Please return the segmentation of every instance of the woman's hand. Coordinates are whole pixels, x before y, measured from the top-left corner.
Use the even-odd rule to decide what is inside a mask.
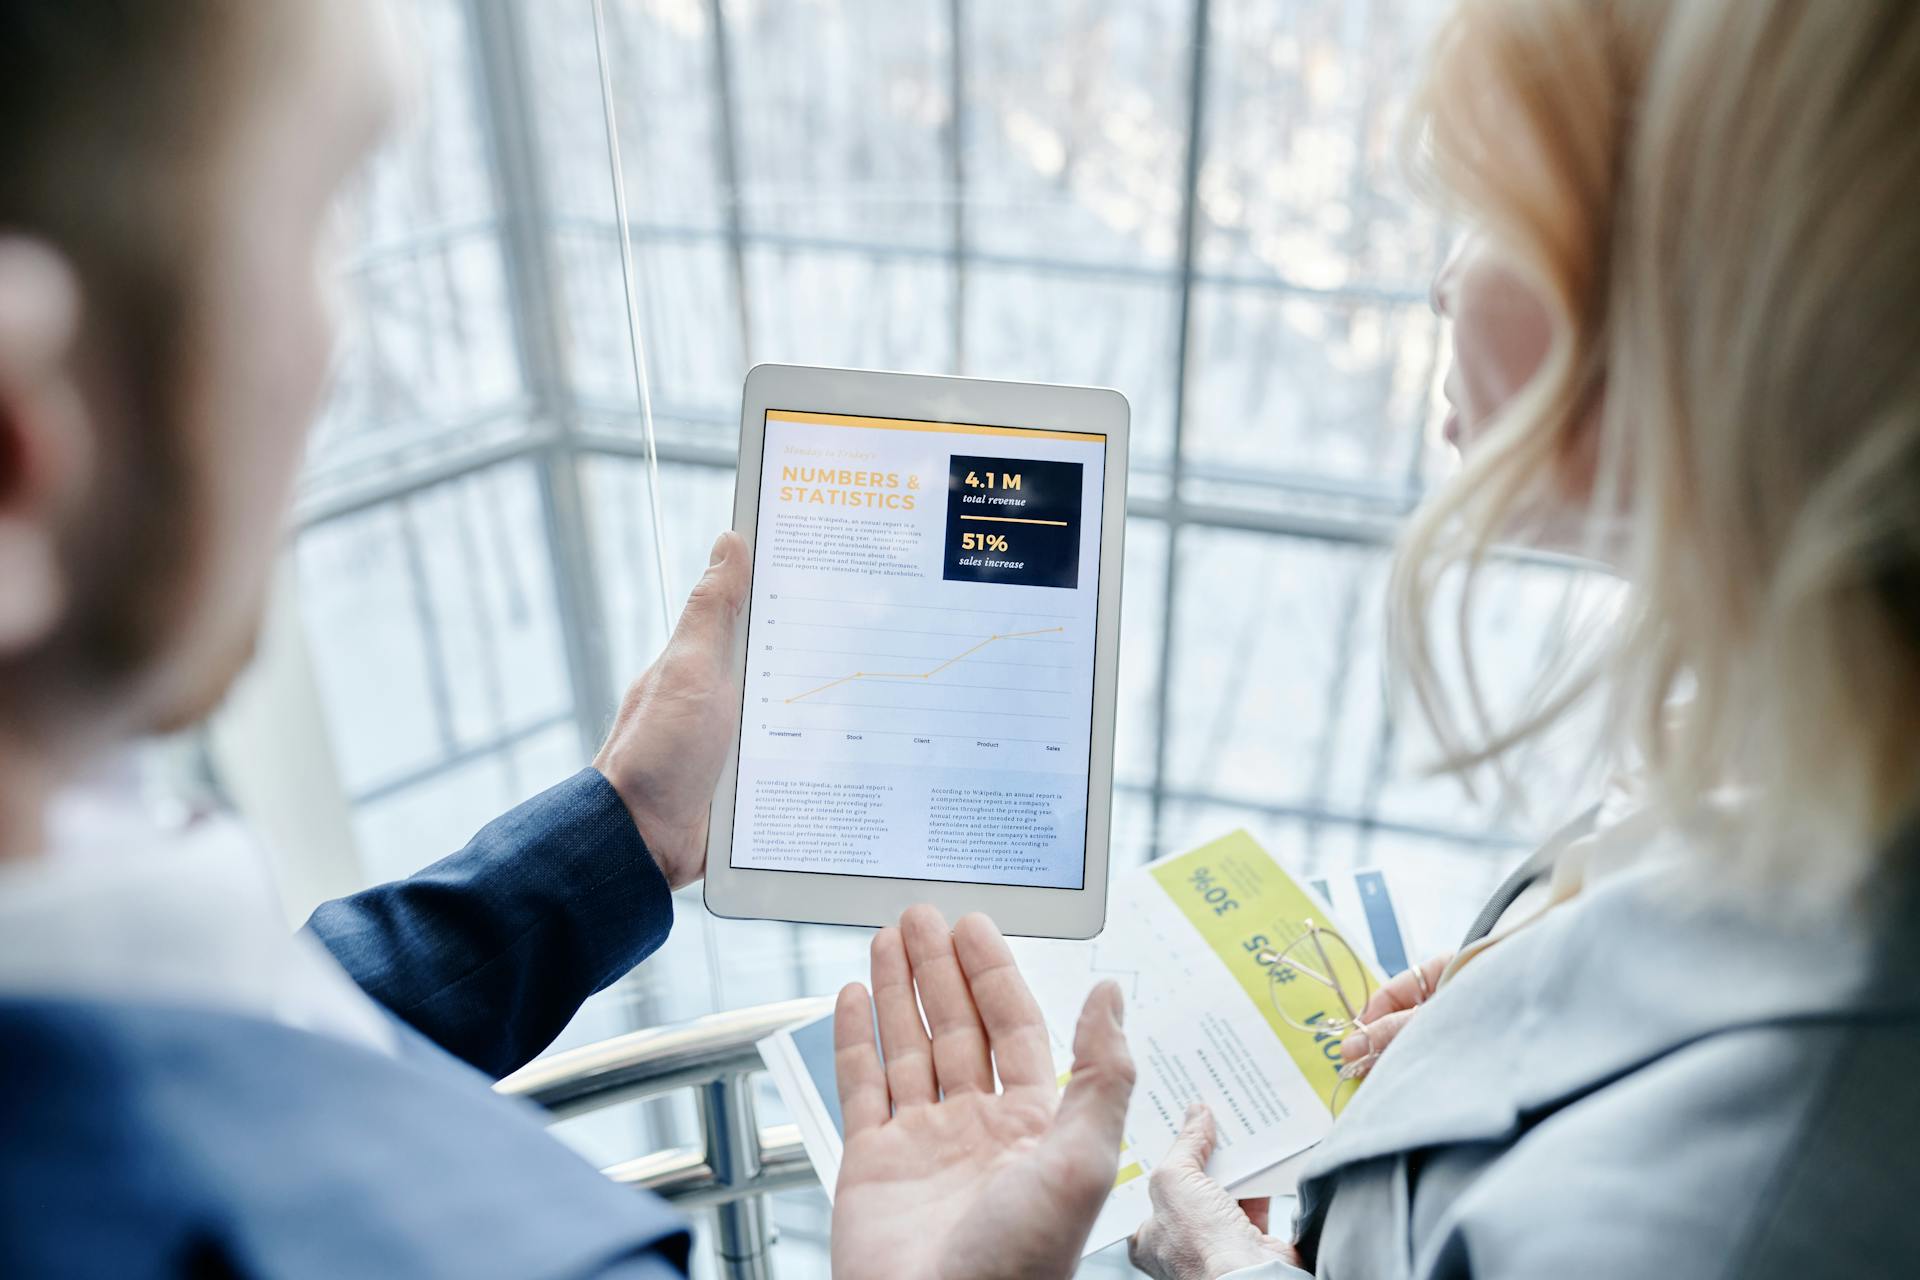
[[[837,1280],[935,1276],[945,1280],[1044,1280],[1072,1275],[1095,1218],[1112,1188],[1134,1073],[1121,1025],[1119,987],[1104,982],[1089,996],[1076,1028],[1071,1079],[1060,1093],[1045,1023],[998,930],[984,915],[967,915],[951,932],[937,909],[917,905],[875,937],[872,948],[873,1000],[859,983],[842,989],[835,1015],[836,1071],[847,1138],[832,1213],[832,1271]],[[885,1065],[874,1049],[875,1005]]]
[[[1453,953],[1445,953],[1394,976],[1375,991],[1362,1011],[1359,1024],[1342,1042],[1340,1050],[1344,1064],[1343,1075],[1350,1079],[1362,1078],[1370,1071],[1380,1055],[1436,989],[1440,976],[1453,958]]]
[[[1235,1270],[1278,1260],[1296,1268],[1301,1264],[1291,1244],[1267,1234],[1269,1202],[1266,1198],[1238,1202],[1204,1170],[1216,1140],[1212,1115],[1203,1104],[1192,1104],[1174,1144],[1150,1178],[1149,1188],[1154,1214],[1129,1240],[1129,1259],[1134,1267],[1159,1280],[1210,1280]]]
[[[619,794],[670,886],[677,890],[704,875],[709,806],[732,738],[737,704],[732,659],[737,621],[748,592],[749,558],[745,541],[735,532],[724,532],[714,544],[708,569],[694,587],[671,638],[658,660],[628,688],[608,737],[593,763]]]

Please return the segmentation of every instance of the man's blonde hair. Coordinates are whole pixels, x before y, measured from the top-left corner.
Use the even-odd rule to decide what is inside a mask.
[[[45,242],[73,267],[86,298],[77,363],[99,378],[112,435],[90,461],[90,490],[73,504],[86,518],[69,520],[63,548],[71,594],[60,627],[31,651],[0,657],[0,731],[23,732],[22,724],[70,717],[76,696],[117,705],[125,688],[181,624],[181,605],[199,558],[195,464],[187,444],[206,275],[218,253],[214,185],[219,149],[246,107],[243,91],[263,75],[248,62],[267,6],[256,0],[36,0],[0,6],[0,232]],[[0,485],[8,484],[10,459],[0,456]]]
[[[1544,367],[1495,420],[1460,472],[1411,520],[1393,573],[1392,617],[1399,668],[1454,768],[1493,764],[1597,697],[1608,756],[1644,766],[1658,800],[1754,883],[1856,891],[1870,879],[1920,796],[1920,4],[1905,0],[1463,0],[1442,34],[1416,112],[1420,168],[1446,198],[1513,256],[1544,299],[1556,328]],[[1622,615],[1588,641],[1585,660],[1544,679],[1517,720],[1497,724],[1471,677],[1462,695],[1441,678],[1431,612],[1446,580],[1464,578],[1462,633],[1488,553],[1590,480],[1595,543],[1606,542],[1631,585]]]

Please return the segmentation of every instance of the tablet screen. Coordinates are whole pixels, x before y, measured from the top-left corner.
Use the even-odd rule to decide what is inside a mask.
[[[766,413],[731,858],[734,868],[1079,889],[1084,880],[1106,437],[1096,434],[772,410]]]

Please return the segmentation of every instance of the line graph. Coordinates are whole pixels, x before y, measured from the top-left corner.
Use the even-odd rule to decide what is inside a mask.
[[[966,650],[923,672],[904,672],[858,671],[832,680],[799,694],[783,699],[788,704],[793,704],[855,681],[876,680],[887,681],[928,680],[957,663],[999,641],[1038,637],[1063,632],[1066,628],[1058,626],[1027,631],[992,634]]]

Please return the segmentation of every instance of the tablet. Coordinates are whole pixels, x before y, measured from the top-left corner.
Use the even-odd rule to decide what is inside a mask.
[[[891,924],[908,905],[930,901],[950,918],[983,910],[1008,934],[1086,938],[1104,925],[1129,408],[1114,390],[764,364],[749,372],[743,402],[734,524],[752,547],[752,587],[735,657],[741,698],[737,750],[721,778],[712,808],[705,897],[715,915],[869,926]]]

